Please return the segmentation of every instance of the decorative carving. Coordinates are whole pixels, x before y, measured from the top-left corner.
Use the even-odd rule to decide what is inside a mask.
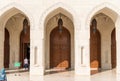
[[[58,14],[54,16],[48,21],[48,22],[46,26],[50,28],[53,27],[51,28],[58,26],[58,23],[57,25],[60,15]],[[73,29],[73,22],[66,16],[61,13],[61,17],[63,22],[64,22],[63,26],[67,27],[72,27],[69,29]],[[68,26],[66,26],[66,25],[67,25]]]
[[[25,18],[23,22],[23,30],[26,35],[26,33],[28,25],[28,20]]]
[[[97,27],[97,23],[96,19],[93,19],[92,22],[92,30],[95,34],[96,33]]]
[[[61,17],[61,13],[60,15],[60,18],[58,20],[58,25],[59,31],[61,34],[62,31],[63,21]]]

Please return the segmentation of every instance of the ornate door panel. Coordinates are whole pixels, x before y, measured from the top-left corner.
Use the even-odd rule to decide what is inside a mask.
[[[23,29],[20,36],[20,57],[21,67],[22,67],[25,65],[23,64],[24,62],[25,57],[27,57],[29,61],[30,59],[30,53],[27,52],[31,50],[28,50],[28,49],[30,45],[30,26],[28,25],[28,21],[25,19],[23,23]],[[25,25],[27,26],[24,26]]]
[[[9,39],[9,33],[7,29],[5,29],[5,35],[4,48],[4,68],[9,68],[9,56],[10,52]]]
[[[97,68],[97,69],[101,67],[101,39],[99,31],[96,29],[98,28],[93,26],[95,25],[91,25],[90,30],[90,67],[93,68]],[[98,22],[95,22],[92,24],[96,23]]]
[[[116,28],[114,28],[111,35],[111,60],[112,68],[115,68],[116,66],[116,36],[115,31],[116,33],[115,29]]]
[[[70,68],[70,35],[69,31],[65,28],[63,26],[61,33],[58,28],[57,26],[55,29],[53,29],[50,35],[50,68]]]

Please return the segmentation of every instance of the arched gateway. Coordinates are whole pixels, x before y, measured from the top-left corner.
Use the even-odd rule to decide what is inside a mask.
[[[63,22],[61,18],[59,18],[58,23],[58,27],[54,28],[51,32],[50,37],[50,68],[66,68],[64,69],[70,68],[70,47],[71,49],[70,44],[70,34],[68,30],[64,27],[63,26]]]
[[[23,29],[20,36],[20,62],[22,63],[21,66],[22,68],[24,65],[24,59],[26,58],[30,61],[30,26],[28,24],[28,20],[26,19],[24,19],[23,24]],[[30,62],[28,63],[30,64]]]
[[[8,69],[13,69],[15,68],[14,65],[15,62],[22,62],[23,65],[23,60],[20,59],[22,58],[24,59],[26,55],[25,56],[25,52],[26,54],[29,52],[25,50],[30,50],[30,33],[29,18],[24,14],[25,13],[15,7],[12,7],[12,9],[10,5],[10,9],[5,12],[0,17],[0,22],[4,24],[2,24],[0,25],[1,27],[1,34],[2,34],[4,38],[1,38],[1,40],[4,40],[4,46],[0,48],[3,48],[3,50],[2,50],[4,54],[2,54],[3,58],[3,61],[1,58],[2,62],[1,63],[2,67],[4,67]],[[25,48],[25,44],[23,49],[21,49],[21,47],[21,41],[23,42],[24,40],[24,43],[27,43]],[[27,27],[26,25],[25,27],[23,22],[25,18],[27,21]],[[24,31],[26,34],[21,36],[21,31]],[[27,56],[28,60],[30,57],[30,53],[29,56]],[[21,52],[22,50],[22,54]],[[24,57],[23,55],[24,53]]]
[[[70,34],[68,30],[66,28],[62,27],[61,31],[59,28],[60,27],[57,27],[53,29],[50,35],[50,68],[56,68],[54,67],[59,68],[70,68],[70,54],[71,56],[70,51]]]
[[[91,21],[90,32],[90,63],[91,71],[92,75],[94,71],[94,73],[98,72],[102,70],[108,70],[116,67],[116,38],[115,25],[112,19],[108,16],[103,13],[100,13],[96,15],[93,18],[92,23]]]

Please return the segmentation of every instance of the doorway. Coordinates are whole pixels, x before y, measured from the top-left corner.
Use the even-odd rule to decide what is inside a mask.
[[[115,28],[114,28],[111,34],[111,62],[112,68],[116,68],[116,33]]]
[[[25,43],[23,44],[23,48],[24,56],[23,57],[28,59],[28,63],[30,64],[29,60],[30,62],[30,43]]]
[[[30,65],[30,25],[29,27],[28,22],[26,18],[23,22],[23,29],[21,33],[20,40],[20,56],[21,68],[25,67],[24,66],[24,60],[27,56],[27,58]]]
[[[91,74],[94,74],[98,72],[109,70],[110,70],[116,67],[116,38],[115,25],[112,19],[106,15],[102,13],[99,13],[101,14],[97,14],[96,17],[95,15],[93,20],[92,20],[90,28],[91,28],[90,31],[90,61],[91,71],[93,71],[95,72]]]
[[[57,27],[53,29],[50,34],[50,68],[62,68],[66,69],[70,68],[70,63],[71,65],[70,61],[71,53],[70,55],[71,48],[70,50],[71,46],[70,43],[71,41],[70,34],[68,30],[64,27],[62,27],[62,30],[58,30],[60,29]]]
[[[9,60],[10,52],[9,39],[9,33],[7,29],[5,27],[5,35],[4,48],[4,68],[9,68]]]
[[[94,70],[90,70],[93,71],[90,73],[94,73],[92,72],[97,73],[101,67],[101,37],[99,31],[97,29],[97,22],[94,18],[92,21],[92,23],[90,27],[90,67]]]

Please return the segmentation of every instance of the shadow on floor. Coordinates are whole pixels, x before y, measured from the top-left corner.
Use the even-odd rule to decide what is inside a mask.
[[[100,70],[91,70],[91,75],[92,75],[104,72],[109,71],[114,69],[107,69],[103,70],[99,69]]]
[[[66,69],[58,68],[55,68],[51,69],[45,70],[45,75],[53,74],[58,73],[64,72],[73,71],[70,69]]]

